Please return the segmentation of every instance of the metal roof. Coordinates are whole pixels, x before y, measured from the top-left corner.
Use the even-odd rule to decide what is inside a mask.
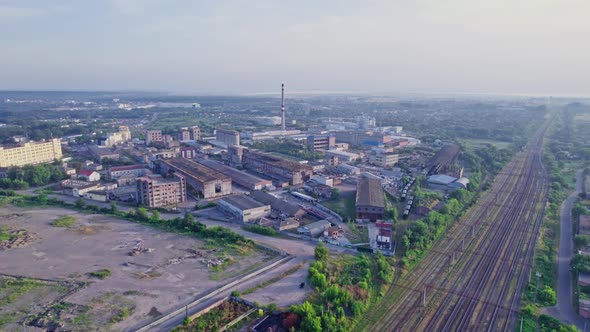
[[[358,181],[357,185],[356,200],[356,205],[371,206],[385,208],[384,193],[380,179],[367,178],[361,177]]]

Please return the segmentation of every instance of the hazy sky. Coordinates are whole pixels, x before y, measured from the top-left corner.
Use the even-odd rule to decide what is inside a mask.
[[[590,95],[590,0],[413,0],[355,1],[299,0],[295,1],[235,0],[0,0],[0,89],[155,90],[200,93],[248,93],[278,91],[282,81],[293,91],[353,91],[383,93],[395,92],[502,93]]]

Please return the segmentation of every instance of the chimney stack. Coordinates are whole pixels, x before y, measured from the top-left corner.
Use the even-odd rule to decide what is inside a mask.
[[[281,86],[281,112],[282,118],[281,127],[283,131],[286,130],[286,113],[285,109],[284,90],[284,83],[282,83]]]

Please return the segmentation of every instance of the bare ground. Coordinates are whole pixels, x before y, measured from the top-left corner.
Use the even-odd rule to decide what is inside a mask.
[[[215,248],[212,244],[187,236],[165,232],[130,222],[100,215],[90,215],[59,208],[25,209],[7,206],[0,208],[0,224],[12,229],[24,229],[36,235],[33,240],[23,246],[0,251],[0,274],[57,280],[71,280],[87,282],[88,286],[65,297],[63,301],[78,305],[77,309],[63,315],[70,322],[74,320],[78,323],[67,327],[77,330],[91,329],[120,331],[127,330],[141,322],[150,320],[188,301],[198,295],[219,287],[233,277],[271,258],[270,254],[254,250],[241,254],[239,248]],[[60,215],[73,215],[76,219],[76,224],[70,227],[53,227],[48,224]],[[90,272],[109,268],[111,275],[102,280],[88,276]],[[154,249],[131,257],[128,253],[140,243],[145,248]],[[220,260],[224,260],[223,268],[208,267],[207,262]],[[0,313],[8,309],[1,306]]]

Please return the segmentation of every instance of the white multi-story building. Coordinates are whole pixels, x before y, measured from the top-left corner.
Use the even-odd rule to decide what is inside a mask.
[[[0,167],[23,166],[51,162],[62,158],[62,154],[61,143],[59,139],[53,139],[43,142],[29,142],[13,147],[8,147],[0,146]]]

